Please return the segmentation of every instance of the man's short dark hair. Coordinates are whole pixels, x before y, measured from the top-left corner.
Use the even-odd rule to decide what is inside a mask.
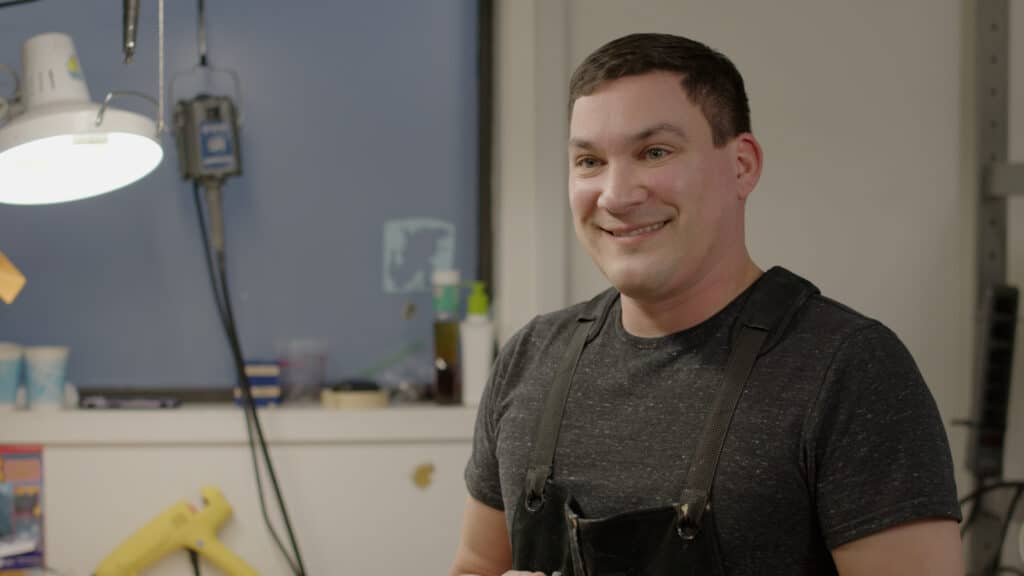
[[[570,114],[576,99],[592,93],[603,83],[620,78],[658,71],[676,72],[682,75],[681,84],[690,100],[701,109],[711,128],[714,145],[720,147],[739,134],[750,131],[750,111],[742,77],[732,62],[722,54],[699,42],[683,37],[666,34],[643,33],[625,36],[609,42],[588,56],[574,72],[569,85],[569,104]]]

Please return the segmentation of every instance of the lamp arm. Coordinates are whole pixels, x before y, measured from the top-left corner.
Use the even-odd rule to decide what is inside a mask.
[[[165,6],[164,0],[158,0],[158,84],[159,100],[157,104],[158,109],[157,130],[158,135],[163,133],[166,129],[164,100],[165,52]],[[124,0],[122,16],[123,26],[123,50],[125,57],[125,63],[131,63],[137,47],[137,37],[139,10],[139,0]],[[101,118],[97,119],[97,126],[101,122]]]
[[[95,123],[96,126],[101,126],[105,112],[108,107],[110,102],[116,97],[123,96],[133,96],[142,98],[150,102],[156,106],[159,106],[158,100],[149,95],[138,91],[112,91],[107,93],[98,111]]]

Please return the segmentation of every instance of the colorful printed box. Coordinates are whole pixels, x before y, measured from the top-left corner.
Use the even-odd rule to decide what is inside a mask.
[[[0,575],[29,568],[44,567],[43,520],[43,470],[41,446],[10,445],[0,445]]]

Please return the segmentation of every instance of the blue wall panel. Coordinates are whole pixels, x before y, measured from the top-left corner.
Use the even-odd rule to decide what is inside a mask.
[[[215,67],[235,69],[241,80],[243,177],[227,181],[224,194],[231,291],[246,357],[273,357],[278,343],[291,339],[318,338],[329,343],[329,378],[335,379],[359,373],[381,358],[418,341],[422,351],[407,367],[429,372],[430,300],[427,290],[398,294],[383,291],[383,227],[394,219],[428,218],[450,223],[456,230],[454,263],[468,280],[476,274],[477,146],[477,9],[475,0],[341,2],[207,1],[208,56]],[[28,286],[12,306],[0,306],[0,339],[30,344],[70,345],[69,379],[81,386],[227,386],[234,381],[229,351],[218,322],[203,259],[190,185],[179,178],[173,136],[164,134],[164,163],[144,180],[112,194],[68,204],[39,207],[0,206],[0,247],[28,276]],[[45,0],[0,9],[0,61],[20,68],[21,42],[38,32],[59,31],[73,36],[94,101],[115,88],[157,93],[157,1],[143,0],[137,59],[132,65],[121,63],[121,0]],[[196,2],[167,1],[167,81],[196,64]],[[410,239],[421,261],[433,254],[430,235]],[[176,96],[190,95],[201,85],[193,74],[178,82]],[[146,102],[121,99],[116,105],[152,115],[154,111]],[[420,311],[409,321],[401,315],[408,301]],[[223,82],[210,82],[211,91],[224,92]],[[0,78],[0,91],[11,85]]]

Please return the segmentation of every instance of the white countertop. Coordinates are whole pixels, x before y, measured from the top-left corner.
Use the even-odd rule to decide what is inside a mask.
[[[243,444],[247,442],[243,412],[238,406],[213,404],[188,406],[175,409],[145,410],[72,410],[0,412],[0,444],[40,444],[48,446],[87,446]],[[314,405],[260,409],[259,414],[265,438],[269,444],[335,444],[358,443],[461,442],[471,440],[476,408],[462,406],[403,405],[371,410],[327,410]]]

